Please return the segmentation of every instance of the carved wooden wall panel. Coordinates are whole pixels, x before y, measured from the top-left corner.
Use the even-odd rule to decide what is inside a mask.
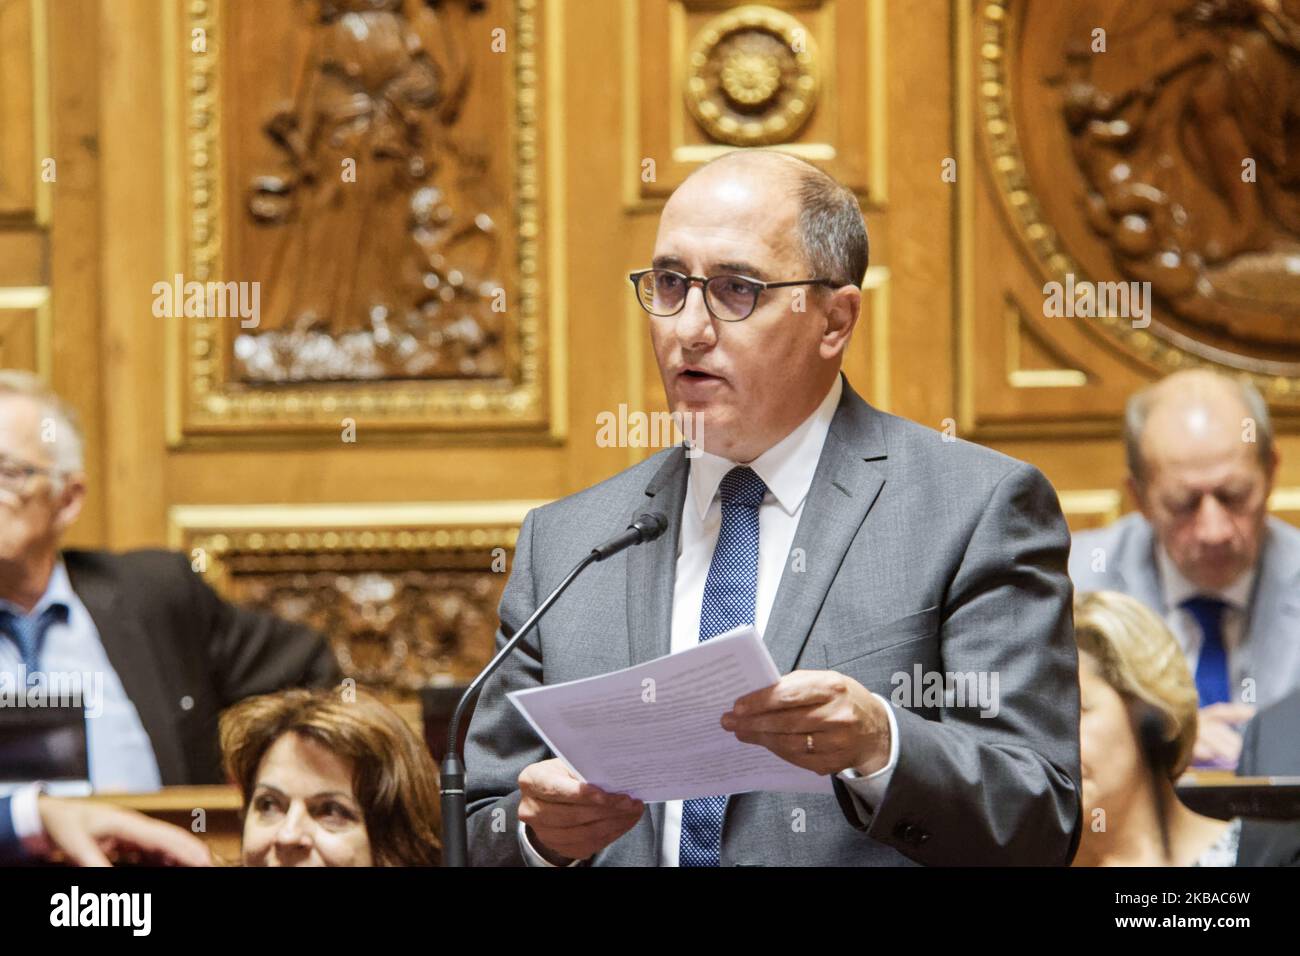
[[[21,368],[51,375],[48,253],[49,184],[41,180],[55,172],[49,165],[48,107],[49,85],[48,43],[44,0],[1,0],[0,11],[0,129],[0,368]]]
[[[496,609],[512,560],[519,524],[532,502],[489,502],[439,506],[422,505],[243,507],[183,506],[170,510],[170,544],[189,553],[193,565],[223,594],[245,606],[259,608],[310,626],[329,637],[346,675],[391,697],[412,699],[422,686],[467,682],[490,659],[497,622]]]
[[[6,364],[47,365],[89,425],[92,498],[72,543],[125,549],[207,537],[214,583],[247,600],[317,620],[363,670],[390,684],[465,674],[487,645],[448,643],[448,628],[479,635],[489,606],[481,546],[445,549],[323,537],[404,530],[357,515],[391,501],[437,503],[552,500],[598,482],[653,450],[598,444],[598,415],[663,407],[645,317],[632,300],[625,275],[649,257],[664,197],[694,168],[752,134],[822,165],[856,189],[868,220],[873,255],[862,319],[845,364],[857,389],[882,408],[1034,462],[1057,486],[1072,527],[1097,527],[1127,508],[1118,420],[1126,396],[1211,343],[1248,360],[1288,360],[1287,304],[1295,57],[1288,53],[1296,3],[961,0],[534,0],[111,0],[1,0],[0,85],[0,356]],[[1160,290],[1150,329],[1044,315],[1043,284],[1071,269],[1091,281],[1149,276]],[[235,320],[151,317],[152,285],[182,272],[186,279],[263,282],[259,328]],[[1206,121],[1218,115],[1210,146],[1246,143],[1258,164],[1254,194],[1207,181]],[[1281,415],[1278,514],[1296,519],[1300,453],[1295,417]],[[1164,272],[1171,247],[1215,292],[1182,301]],[[1289,377],[1263,377],[1277,410],[1290,409]],[[506,312],[482,311],[483,281],[505,289]],[[1096,26],[1107,28],[1108,53],[1079,56]],[[39,157],[58,159],[58,183],[38,182]],[[202,512],[179,538],[168,521],[194,507]],[[1127,169],[1136,200],[1114,185],[1118,162]],[[357,421],[357,443],[338,441],[343,418]],[[429,516],[404,529],[416,536],[441,529]],[[384,314],[365,308],[365,289],[378,289]],[[341,179],[347,158],[357,158],[357,182]],[[1131,241],[1149,219],[1152,248]],[[275,348],[306,344],[288,364]]]
[[[0,368],[12,368],[48,372],[50,365],[49,347],[50,327],[49,294],[47,288],[0,288]]]
[[[0,47],[5,55],[0,58],[0,89],[6,94],[0,101],[0,219],[35,219],[37,195],[36,177],[39,169],[36,122],[41,113],[32,107],[38,88],[36,43],[42,35],[37,21],[40,11],[30,0],[3,0],[0,4]]]
[[[695,167],[737,146],[770,146],[820,163],[871,204],[885,199],[883,87],[879,79],[884,65],[883,3],[878,0],[854,3],[829,0],[744,5],[710,0],[624,0],[623,83],[630,95],[625,164],[629,203],[666,198]]]
[[[540,80],[537,21],[534,0],[326,0],[274,3],[181,3],[185,34],[204,38],[176,50],[181,94],[176,109],[179,266],[185,281],[239,283],[249,297],[257,289],[260,316],[185,315],[179,322],[180,395],[172,441],[196,435],[316,431],[336,438],[341,418],[383,430],[544,429],[548,423],[542,231],[544,222],[539,135]]]
[[[1283,414],[1300,403],[1300,189],[1295,132],[1300,74],[1300,4],[1166,0],[1136,5],[1109,0],[1054,4],[991,0],[962,6],[965,53],[957,107],[970,117],[961,205],[963,423],[978,436],[1097,431],[1112,434],[1125,397],[1157,375],[1194,364],[1249,374]],[[1051,281],[1066,291],[1093,283],[1148,283],[1152,301],[1146,316],[1122,308],[1079,317],[1049,315],[1045,284]]]

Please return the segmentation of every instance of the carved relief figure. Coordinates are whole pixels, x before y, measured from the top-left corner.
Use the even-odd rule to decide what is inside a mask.
[[[1100,54],[1077,42],[1067,50],[1069,64],[1062,105],[1076,160],[1089,185],[1085,208],[1091,227],[1109,243],[1117,267],[1131,279],[1151,281],[1155,294],[1186,323],[1263,358],[1294,361],[1300,353],[1300,0],[1159,0],[1126,9],[1108,32],[1108,50]],[[1097,10],[1077,13],[1070,35],[1087,38]]]
[[[245,207],[255,224],[278,232],[260,329],[237,337],[234,348],[237,377],[249,383],[499,376],[504,372],[498,266],[497,198],[484,200],[487,149],[457,129],[473,76],[466,40],[469,18],[483,10],[483,3],[458,0],[304,0],[311,17],[311,41],[292,100],[266,120],[262,129],[283,156],[283,168],[254,178]]]

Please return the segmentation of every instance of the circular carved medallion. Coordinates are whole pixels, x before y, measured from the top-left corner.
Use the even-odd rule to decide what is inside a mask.
[[[814,110],[819,87],[815,44],[809,32],[797,19],[781,11],[762,6],[745,6],[726,13],[705,24],[689,53],[685,100],[691,113],[710,138],[735,146],[758,146],[789,141],[800,131]]]

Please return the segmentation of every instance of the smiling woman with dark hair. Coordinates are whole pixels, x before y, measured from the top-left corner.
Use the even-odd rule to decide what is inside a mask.
[[[248,699],[224,712],[219,731],[227,774],[241,789],[245,811],[241,861],[249,866],[431,866],[440,862],[437,773],[427,749],[396,712],[365,691],[345,696],[338,692],[296,690]]]

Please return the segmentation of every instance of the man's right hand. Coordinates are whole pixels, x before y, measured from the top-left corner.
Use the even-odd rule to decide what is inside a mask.
[[[643,802],[622,794],[611,794],[580,780],[557,758],[528,765],[519,775],[518,782],[521,795],[518,817],[528,827],[528,838],[533,847],[551,862],[560,865],[589,858],[633,828],[640,819],[645,809]]]
[[[54,798],[42,795],[37,800],[37,807],[46,836],[56,849],[60,850],[71,864],[78,866],[110,866],[109,853],[129,851],[140,854],[149,862],[157,865],[210,866],[213,860],[207,846],[190,832],[174,825],[119,807],[90,801]]]

